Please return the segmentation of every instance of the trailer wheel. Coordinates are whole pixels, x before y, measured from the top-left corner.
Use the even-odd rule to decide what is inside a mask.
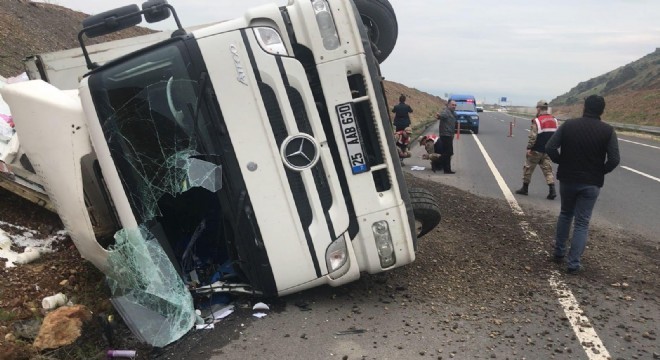
[[[395,13],[389,1],[387,0],[353,0],[359,12],[373,46],[375,47],[374,54],[378,62],[381,63],[388,57],[394,48],[398,35],[398,25]]]
[[[441,219],[440,209],[437,201],[434,195],[427,190],[422,188],[411,188],[409,191],[410,197],[416,224],[417,237],[420,238],[429,232],[437,226]]]

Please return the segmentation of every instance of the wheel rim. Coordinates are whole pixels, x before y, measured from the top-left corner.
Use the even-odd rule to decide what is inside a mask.
[[[417,237],[421,232],[423,225],[424,224],[420,221],[416,219],[415,220],[415,233]]]
[[[374,43],[378,43],[380,37],[380,33],[378,28],[376,24],[370,17],[363,15],[361,15],[361,18],[367,29],[367,32],[371,41]]]

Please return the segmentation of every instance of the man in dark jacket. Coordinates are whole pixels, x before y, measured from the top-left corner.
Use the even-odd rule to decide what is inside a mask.
[[[576,275],[581,267],[580,259],[586,246],[590,218],[601,188],[604,183],[604,175],[614,170],[620,161],[617,135],[612,126],[601,121],[600,117],[605,109],[605,100],[602,96],[592,95],[585,99],[583,117],[569,120],[562,124],[546,145],[546,152],[554,162],[558,164],[557,178],[560,182],[561,211],[557,223],[554,254],[553,260],[557,263],[563,262],[565,250],[572,222],[574,227],[567,260],[567,273]]]
[[[402,131],[406,128],[410,126],[411,122],[409,114],[413,112],[412,108],[407,104],[405,103],[406,99],[406,95],[401,95],[399,98],[400,103],[393,107],[392,112],[395,113],[395,117],[393,123],[395,127],[395,132]]]
[[[455,109],[457,104],[455,100],[449,100],[446,107],[441,113],[439,113],[435,116],[440,120],[439,127],[439,135],[442,147],[442,155],[441,160],[443,169],[445,174],[452,174],[456,173],[451,168],[451,157],[453,154],[453,139],[456,127]]]

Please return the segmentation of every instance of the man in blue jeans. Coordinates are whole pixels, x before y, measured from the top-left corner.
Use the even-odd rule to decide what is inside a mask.
[[[585,98],[583,117],[565,121],[548,141],[546,145],[546,152],[553,162],[558,163],[557,178],[560,182],[561,211],[557,223],[553,261],[562,263],[566,254],[566,243],[572,222],[574,226],[573,233],[567,258],[567,273],[576,275],[581,269],[580,259],[586,246],[590,218],[601,188],[604,183],[604,175],[614,170],[620,161],[617,134],[611,126],[600,119],[605,107],[605,99],[595,94]]]

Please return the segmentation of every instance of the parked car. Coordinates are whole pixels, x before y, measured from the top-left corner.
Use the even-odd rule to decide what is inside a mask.
[[[449,101],[456,101],[457,105],[456,110],[456,119],[461,129],[466,130],[471,130],[474,134],[478,134],[479,130],[479,117],[476,108],[476,98],[472,95],[461,95],[453,94],[449,97]]]

